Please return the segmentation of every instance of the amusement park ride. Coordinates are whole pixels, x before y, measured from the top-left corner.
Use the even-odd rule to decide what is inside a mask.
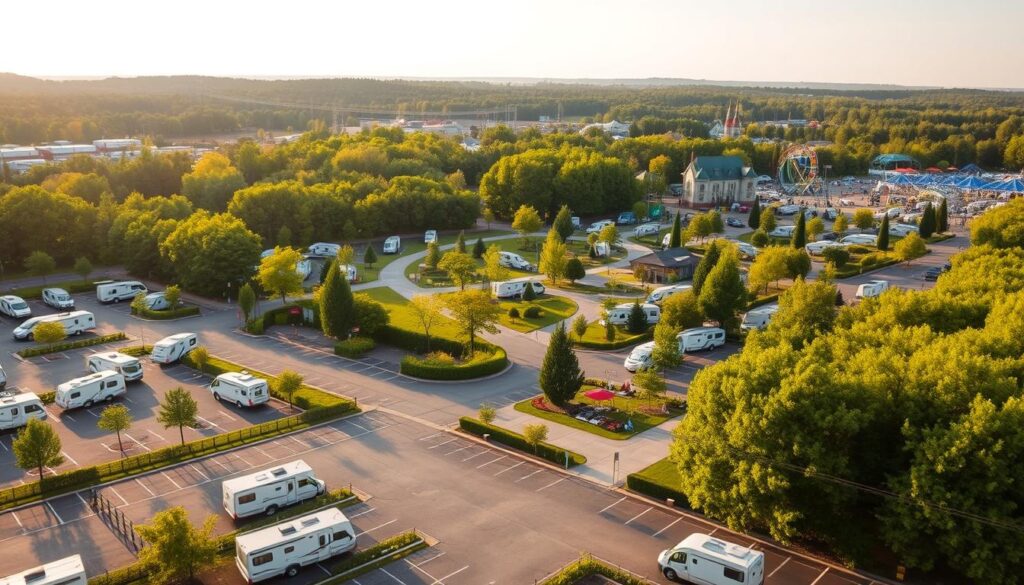
[[[777,174],[779,183],[783,191],[793,196],[824,196],[827,204],[828,200],[826,185],[819,173],[817,154],[813,148],[800,144],[790,145],[781,155]]]

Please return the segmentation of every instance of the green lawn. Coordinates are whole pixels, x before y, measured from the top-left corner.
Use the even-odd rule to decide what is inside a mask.
[[[384,254],[380,251],[383,242],[374,242],[378,260],[374,264],[372,268],[367,268],[362,262],[362,255],[357,255],[356,263],[359,267],[359,283],[372,282],[378,280],[380,271],[386,266],[400,258],[424,251],[426,246],[421,235],[414,238],[403,238],[401,253],[392,255]],[[467,248],[470,249],[477,239],[511,234],[515,232],[505,230],[486,230],[466,233]],[[458,234],[439,236],[439,245],[455,244]]]
[[[643,413],[638,409],[649,406],[646,401],[635,398],[617,397],[613,400],[599,403],[583,396],[585,392],[595,389],[595,386],[585,385],[572,402],[583,404],[590,404],[604,406],[612,406],[614,410],[607,414],[608,418],[620,421],[633,420],[634,432],[614,432],[584,421],[578,420],[568,415],[539,409],[532,404],[533,397],[515,404],[515,410],[567,426],[589,432],[596,435],[615,440],[626,440],[637,434],[641,433],[683,413],[681,409],[669,409],[669,415],[656,415]],[[637,409],[633,414],[629,414],[630,409]],[[652,407],[660,404],[651,402]]]
[[[577,312],[578,304],[569,298],[552,295],[544,295],[532,301],[503,300],[499,302],[502,311],[500,321],[502,325],[525,333],[547,326],[568,318]],[[514,307],[518,309],[521,315],[531,306],[539,307],[542,311],[540,317],[531,319],[521,318],[513,320],[508,315],[508,310]]]
[[[597,320],[593,320],[588,326],[586,331],[583,336],[582,341],[600,344],[607,343],[605,335],[605,327]],[[616,333],[615,337],[613,341],[623,347],[639,341],[646,337],[648,333],[635,334],[629,333],[624,326],[614,326]]]
[[[399,294],[389,287],[378,287],[363,290],[357,292],[366,294],[383,305],[390,315],[390,324],[396,327],[422,334],[423,330],[419,320],[411,309],[409,300]],[[446,337],[452,339],[460,339],[461,333],[454,320],[443,316],[431,326],[431,336]]]
[[[635,475],[654,483],[678,490],[681,483],[681,478],[678,468],[670,459],[666,457],[635,473]]]
[[[444,270],[429,270],[419,275],[419,262],[412,262],[405,269],[405,277],[422,288],[439,288],[455,286]],[[530,237],[524,247],[523,240],[519,238],[502,240],[494,242],[485,242],[485,246],[496,245],[502,250],[514,252],[520,254],[525,259],[533,264],[537,264],[536,251],[530,247],[544,242],[542,237]],[[509,279],[532,276],[538,276],[534,273],[519,270],[509,269]],[[478,268],[476,282],[484,282],[483,268],[484,264],[482,259],[476,259]],[[472,253],[473,246],[475,245],[476,237],[470,238],[467,234],[466,243],[468,253]],[[500,234],[506,234],[514,232],[496,232]],[[454,243],[454,237],[447,243]],[[420,250],[424,250],[426,246],[421,246]],[[418,280],[413,279],[418,275]]]

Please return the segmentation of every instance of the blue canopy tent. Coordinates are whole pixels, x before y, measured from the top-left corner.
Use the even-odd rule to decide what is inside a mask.
[[[911,179],[915,186],[927,186],[933,184],[940,179],[935,175],[930,174],[926,174],[915,177]]]
[[[970,189],[974,190],[981,189],[990,183],[988,181],[977,176],[969,176],[960,180],[954,184],[957,188],[964,189]]]
[[[974,163],[970,163],[960,168],[960,173],[964,174],[975,175],[981,174],[984,171]]]
[[[1014,178],[987,186],[986,189],[1003,192],[1018,193],[1024,193],[1024,179],[1018,178]]]
[[[947,186],[955,184],[961,178],[954,175],[947,175],[940,178],[935,184],[937,186]]]
[[[901,186],[914,185],[913,180],[909,176],[901,174],[896,174],[895,176],[891,176],[884,181],[890,185]]]

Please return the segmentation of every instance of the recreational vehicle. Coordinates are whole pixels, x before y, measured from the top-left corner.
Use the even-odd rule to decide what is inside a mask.
[[[92,354],[86,357],[86,366],[89,371],[94,373],[106,370],[112,370],[122,375],[126,381],[132,381],[141,380],[143,376],[143,369],[140,361],[138,358],[117,352],[104,352]]]
[[[816,255],[822,255],[826,249],[836,247],[845,247],[843,243],[825,240],[806,243],[805,249],[809,254]]]
[[[188,353],[198,345],[197,335],[193,333],[180,333],[163,338],[154,344],[150,355],[152,362],[160,364],[168,364],[178,360]]]
[[[323,494],[326,489],[325,483],[315,477],[311,468],[301,459],[280,466],[237,478],[227,480],[222,483],[223,504],[228,514],[234,519],[260,514],[274,515],[279,509]]]
[[[634,237],[639,238],[657,234],[661,230],[660,225],[652,223],[648,223],[637,226],[633,231]]]
[[[663,551],[658,558],[659,567],[666,578],[673,581],[679,580],[706,585],[734,585],[739,582],[748,585],[761,585],[764,580],[764,553],[751,548],[729,543],[706,534],[695,533],[690,535],[671,549]]]
[[[796,226],[790,225],[784,226],[778,226],[768,233],[769,236],[779,238],[788,238],[792,236]]]
[[[127,392],[124,375],[112,370],[104,370],[63,383],[57,386],[55,397],[55,403],[63,409],[69,409],[83,407],[88,408],[99,402],[110,402],[116,397],[123,395]]]
[[[741,329],[745,331],[754,330],[762,330],[766,328],[772,316],[777,312],[779,308],[778,304],[771,304],[750,310],[744,316],[741,325]]]
[[[341,248],[340,244],[321,242],[312,244],[308,248],[308,253],[313,256],[324,257],[333,257],[337,255]]]
[[[388,237],[384,242],[383,247],[383,254],[398,254],[400,250],[401,244],[401,240],[398,235]]]
[[[692,289],[692,285],[669,285],[656,288],[652,291],[646,301],[648,303],[661,303],[674,294],[681,293]]]
[[[855,295],[855,297],[859,299],[876,297],[879,296],[889,288],[889,282],[884,280],[873,280],[866,283],[859,285]]]
[[[15,318],[31,317],[31,309],[27,303],[20,297],[12,295],[0,296],[0,313]]]
[[[45,420],[47,415],[40,398],[34,393],[28,392],[0,398],[0,430],[8,430],[25,426],[30,418]]]
[[[601,220],[591,224],[586,230],[586,233],[599,233],[605,227],[611,225],[615,225],[615,222],[611,220]]]
[[[437,234],[436,230],[428,230],[425,232],[424,241],[425,244],[436,243],[437,241]]]
[[[0,585],[87,585],[88,579],[80,556],[78,554],[55,561],[6,577],[0,578]]]
[[[532,272],[533,270],[533,265],[531,264],[518,254],[511,252],[501,251],[499,257],[499,264],[502,266],[518,270]]]
[[[98,283],[96,289],[97,298],[102,304],[115,303],[123,301],[131,301],[139,294],[145,294],[149,291],[143,284],[137,281],[128,281],[114,282],[109,281]]]
[[[522,298],[525,293],[527,282],[531,283],[535,294],[540,295],[544,294],[545,288],[543,284],[537,281],[517,280],[519,281],[491,282],[491,288],[492,294],[497,298],[501,299],[508,298]]]
[[[242,575],[251,584],[282,575],[293,579],[302,567],[319,562],[352,550],[356,544],[356,535],[351,523],[341,510],[333,507],[289,521],[235,536],[236,564]]]
[[[348,282],[354,282],[357,278],[357,268],[353,265],[339,265],[338,268],[341,274],[345,276]]]
[[[875,245],[877,240],[877,236],[870,234],[853,234],[844,237],[839,241],[844,244],[849,244],[871,246]]]
[[[679,342],[680,352],[684,353],[720,347],[725,344],[725,333],[724,329],[716,327],[698,327],[687,329],[676,335]]]
[[[83,332],[95,329],[95,319],[92,313],[85,311],[74,311],[70,312],[48,315],[30,318],[13,330],[12,334],[15,340],[29,340],[33,338],[33,330],[39,324],[45,322],[58,322],[63,326],[67,335],[78,335]]]
[[[58,310],[73,310],[75,305],[73,297],[65,290],[61,288],[47,288],[42,290],[42,301],[47,305]]]
[[[223,400],[234,404],[240,408],[244,406],[253,407],[269,402],[270,394],[269,387],[266,380],[255,377],[244,371],[240,373],[230,372],[218,375],[210,385],[209,388],[214,398],[219,401]]]
[[[616,306],[607,312],[607,320],[614,325],[624,325],[628,323],[629,316],[634,306],[634,303],[625,303]],[[660,319],[661,311],[660,307],[654,304],[644,303],[640,305],[649,325],[656,324]]]
[[[654,345],[654,342],[648,342],[636,346],[624,361],[624,365],[625,369],[631,372],[635,372],[639,370],[645,369],[651,365]]]

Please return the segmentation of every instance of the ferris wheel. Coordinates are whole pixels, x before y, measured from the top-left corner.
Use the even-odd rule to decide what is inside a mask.
[[[778,178],[780,185],[785,192],[795,195],[814,195],[820,191],[820,179],[818,175],[818,160],[815,150],[805,145],[795,144],[787,148],[780,156],[778,170]]]

